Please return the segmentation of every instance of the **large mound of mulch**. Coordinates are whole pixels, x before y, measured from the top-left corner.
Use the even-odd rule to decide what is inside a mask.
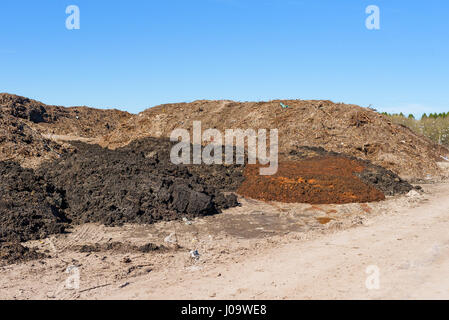
[[[169,137],[174,129],[184,128],[192,133],[193,121],[200,121],[203,129],[212,128],[224,133],[228,129],[278,129],[279,134],[278,145],[280,152],[287,153],[299,146],[314,146],[364,159],[390,170],[411,181],[433,180],[438,181],[446,177],[447,173],[437,164],[442,161],[441,156],[448,157],[449,151],[446,147],[440,146],[423,136],[416,134],[408,128],[394,123],[388,118],[369,108],[323,100],[275,100],[264,102],[211,101],[202,100],[189,103],[166,104],[150,108],[129,118],[121,126],[102,137],[101,145],[113,147],[125,145],[132,141],[146,136]],[[283,109],[281,103],[290,107]]]

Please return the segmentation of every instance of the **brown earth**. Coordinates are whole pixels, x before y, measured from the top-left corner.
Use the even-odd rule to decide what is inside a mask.
[[[374,164],[368,160],[364,160],[335,152],[329,152],[322,148],[318,147],[311,147],[303,146],[291,151],[285,158],[291,161],[302,161],[306,160],[313,161],[317,159],[327,159],[342,158],[359,167],[363,167],[362,171],[355,167],[352,168],[353,174],[357,177],[364,183],[380,191],[387,196],[392,196],[400,194],[406,194],[414,188],[411,184],[404,180],[395,173],[380,166]],[[321,169],[326,171],[326,161],[324,161]],[[320,164],[317,167],[317,173],[320,174]],[[419,190],[422,188],[417,185],[415,188]],[[348,168],[342,168],[343,172]]]
[[[129,243],[120,242],[116,241],[117,242],[99,243],[78,245],[74,245],[68,249],[82,253],[103,252],[108,251],[112,251],[122,253],[126,253],[137,252],[146,253],[154,251],[164,251],[168,249],[163,246],[159,246],[155,244],[151,243],[145,243],[147,244],[137,246]]]
[[[420,186],[413,187],[410,183],[402,179],[396,173],[374,164],[369,161],[334,152],[329,152],[322,148],[302,146],[290,151],[279,164],[278,172],[272,176],[260,176],[259,171],[260,165],[247,165],[244,172],[245,179],[237,191],[241,195],[255,199],[267,201],[275,201],[289,203],[331,204],[360,203],[384,200],[386,196],[405,194],[414,189],[421,190]]]
[[[70,146],[64,143],[58,143],[46,138],[27,121],[13,117],[9,115],[5,115],[0,108],[0,161],[6,161],[11,160],[19,163],[26,167],[34,167],[38,164],[50,160],[55,159],[66,153],[71,151]]]
[[[339,157],[327,157],[293,162],[281,162],[276,174],[272,176],[263,176],[259,174],[259,165],[248,165],[245,170],[245,180],[237,192],[246,197],[267,201],[276,201],[288,203],[333,204],[380,201],[385,199],[385,195],[380,191],[362,182],[355,174],[363,172],[365,167],[360,161]]]
[[[86,138],[95,138],[106,134],[117,128],[119,123],[131,117],[131,114],[114,109],[100,109],[90,108],[85,106],[69,107],[46,105],[41,102],[15,95],[0,93],[0,110],[2,115],[10,115],[17,119],[25,120],[32,124],[40,132],[44,134],[67,135]]]
[[[83,140],[92,141],[116,129],[119,123],[131,117],[129,113],[116,110],[104,110],[85,107],[72,107],[50,106],[34,100],[19,96],[4,93],[0,93],[0,160],[13,160],[27,167],[37,167],[40,163],[58,158],[63,154],[74,150],[64,140]]]
[[[225,129],[238,128],[242,129],[275,128],[279,129],[279,148],[281,153],[287,154],[299,146],[323,147],[327,150],[351,155],[363,159],[371,160],[375,164],[382,166],[409,180],[420,180],[425,179],[438,180],[444,177],[444,173],[438,165],[442,160],[440,156],[447,156],[449,152],[446,148],[437,145],[430,140],[413,132],[407,128],[393,123],[386,117],[368,108],[329,101],[315,100],[309,101],[295,100],[281,101],[290,107],[283,109],[278,101],[258,102],[207,101],[202,100],[189,103],[167,104],[154,107],[130,118],[119,125],[117,129],[105,135],[101,141],[101,145],[113,148],[125,145],[134,140],[145,136],[166,137],[176,128],[185,128],[191,130],[194,120],[202,121],[202,129],[215,128],[224,133]]]
[[[15,242],[11,243],[4,243],[0,242],[0,266],[16,263],[22,263],[28,261],[39,259],[43,259],[47,257],[46,255],[34,249],[24,246],[19,243]]]

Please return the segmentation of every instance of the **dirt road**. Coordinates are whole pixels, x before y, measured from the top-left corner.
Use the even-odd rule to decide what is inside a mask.
[[[109,227],[99,224],[83,224],[64,234],[56,235],[41,241],[32,241],[26,244],[52,257],[14,265],[0,266],[0,299],[289,299],[382,299],[449,298],[449,188],[449,184],[424,185],[425,193],[389,198],[384,201],[366,204],[320,205],[271,203],[242,199],[242,206],[229,209],[221,214],[187,221],[172,221],[146,225],[127,224],[121,227]],[[176,234],[177,247],[167,250],[146,253],[122,250],[80,250],[75,247],[114,244],[141,246],[149,242],[162,245],[169,245],[165,240],[171,233]],[[67,284],[77,273],[80,277],[78,288]],[[200,255],[198,260],[192,259],[189,251],[197,248]]]
[[[425,201],[415,208],[401,208],[395,213],[387,213],[367,219],[361,226],[322,236],[310,241],[293,240],[289,243],[257,252],[249,253],[237,263],[219,264],[203,273],[201,269],[186,275],[180,270],[178,282],[167,282],[167,278],[154,273],[151,277],[136,281],[125,288],[100,293],[96,298],[145,299],[325,299],[449,299],[449,185],[440,185]],[[376,284],[376,271],[378,271],[379,288],[375,290]],[[367,279],[370,289],[366,286]]]

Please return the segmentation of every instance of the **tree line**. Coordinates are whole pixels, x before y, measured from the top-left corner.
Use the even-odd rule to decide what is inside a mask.
[[[381,113],[393,121],[392,122],[399,124],[404,125],[409,128],[415,132],[423,135],[429,138],[439,144],[449,146],[449,112],[437,113],[423,114],[420,119],[416,119],[413,114],[406,115],[402,113],[391,114],[385,112]]]
[[[425,113],[422,115],[420,120],[431,118],[435,119],[440,118],[445,118],[449,117],[449,112],[441,113],[431,113],[428,115]],[[415,119],[415,116],[412,114],[407,115],[409,116],[404,115],[402,112],[398,114],[399,113],[396,113],[390,114],[386,112],[385,112],[380,113],[382,114],[389,117],[399,117],[404,118]]]

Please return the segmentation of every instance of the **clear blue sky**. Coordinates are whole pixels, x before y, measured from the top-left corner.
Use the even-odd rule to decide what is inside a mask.
[[[0,0],[0,92],[14,93],[57,105],[86,105],[103,108],[117,108],[135,112],[162,103],[189,101],[200,99],[229,99],[241,101],[280,99],[325,99],[374,107],[381,111],[415,113],[434,111],[449,111],[449,0],[412,1],[400,0],[341,1],[331,0],[123,0]],[[65,26],[66,7],[72,4],[79,6],[81,14],[81,29],[68,31]],[[365,8],[372,3],[380,8],[380,30],[368,30],[365,26]]]

